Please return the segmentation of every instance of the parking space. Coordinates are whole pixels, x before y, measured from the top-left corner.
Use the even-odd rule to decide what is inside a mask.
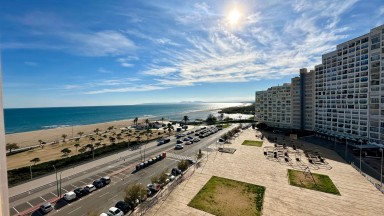
[[[63,191],[69,192],[67,191],[71,191],[75,189],[75,187],[71,185],[67,185],[61,188],[65,190]]]
[[[49,200],[57,196],[55,196],[55,195],[51,193],[48,193],[41,196],[41,197],[46,200]]]
[[[37,197],[37,198],[32,199],[28,201],[32,206],[35,206],[40,205],[45,202],[41,197]]]
[[[14,208],[10,208],[10,212],[9,210],[10,215],[15,215],[19,213],[20,212],[17,212]]]
[[[105,173],[109,174],[113,172],[112,170],[108,170],[104,171]]]
[[[77,182],[72,183],[72,186],[73,184],[76,188],[80,187],[83,187],[84,185],[84,183],[83,183],[79,181]]]
[[[23,203],[21,204],[20,204],[14,207],[18,212],[21,212],[26,210],[32,207],[32,206],[27,203]]]

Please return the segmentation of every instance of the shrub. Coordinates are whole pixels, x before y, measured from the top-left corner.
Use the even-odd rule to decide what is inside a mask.
[[[180,163],[179,161],[177,165],[178,169],[179,169],[184,172],[189,166],[191,164],[186,160],[181,160]]]

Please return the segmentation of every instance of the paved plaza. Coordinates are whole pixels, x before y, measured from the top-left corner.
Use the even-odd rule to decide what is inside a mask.
[[[263,215],[322,215],[326,216],[333,215],[383,215],[384,211],[384,195],[378,190],[350,165],[345,163],[336,153],[328,149],[302,142],[306,149],[315,149],[320,152],[333,169],[324,169],[312,170],[312,172],[328,175],[336,186],[340,192],[340,196],[288,185],[287,169],[293,168],[286,164],[266,159],[263,153],[263,146],[274,146],[265,139],[262,147],[246,146],[240,144],[245,140],[259,140],[254,136],[260,132],[250,129],[246,129],[241,135],[225,147],[237,148],[236,153],[232,154],[211,152],[208,157],[201,162],[202,166],[194,171],[193,175],[178,186],[173,191],[168,197],[164,197],[145,214],[148,215],[172,215],[176,216],[185,215],[209,215],[211,214],[187,206],[188,204],[198,192],[213,175],[259,185],[266,187],[263,209]],[[302,156],[303,161],[307,163],[305,156]],[[211,148],[215,148],[214,144]]]

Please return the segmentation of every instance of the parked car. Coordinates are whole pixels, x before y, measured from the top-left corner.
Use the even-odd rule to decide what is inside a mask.
[[[64,200],[67,201],[71,201],[77,198],[76,195],[76,193],[72,191],[65,193],[63,197]]]
[[[124,215],[123,211],[115,207],[111,207],[108,212],[109,213],[113,216],[122,216]]]
[[[75,193],[77,198],[80,198],[88,194],[88,192],[82,188],[77,188],[74,190],[74,194]]]
[[[160,186],[159,184],[155,183],[151,184],[148,184],[147,187],[150,191],[155,193],[159,191],[161,187]]]
[[[110,177],[109,176],[105,176],[101,178],[100,177],[100,181],[105,185],[108,185],[111,181]]]
[[[96,187],[94,185],[90,184],[91,185],[86,185],[84,189],[86,190],[90,193],[94,191],[95,189],[96,191]]]
[[[191,140],[187,137],[186,137],[182,140],[184,141],[188,141]]]
[[[124,201],[118,201],[115,205],[115,207],[121,210],[121,212],[122,210],[124,214],[128,213],[131,209],[131,205],[127,203]]]
[[[51,203],[47,202],[40,206],[40,209],[44,214],[48,213],[53,210],[53,207]]]
[[[177,140],[176,143],[178,144],[182,144],[184,142],[180,140]]]
[[[187,159],[188,162],[192,165],[196,163],[196,161],[191,159]]]
[[[185,145],[191,145],[193,143],[191,141],[187,141],[186,140]]]
[[[183,149],[183,145],[179,144],[176,144],[175,146],[175,150]]]
[[[177,168],[173,168],[171,171],[171,174],[175,176],[177,176],[181,174],[183,172],[181,170]]]
[[[166,173],[167,177],[167,181],[169,182],[174,180],[175,178],[175,176],[169,173]]]
[[[193,142],[199,142],[201,140],[199,138],[195,138],[194,137]]]
[[[100,180],[95,180],[93,183],[94,186],[98,189],[103,187],[104,185],[102,181]]]

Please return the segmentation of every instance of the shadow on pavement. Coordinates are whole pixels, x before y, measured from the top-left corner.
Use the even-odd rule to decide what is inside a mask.
[[[43,211],[42,213],[40,209],[37,210],[30,215],[33,216],[40,216],[44,215]]]
[[[54,206],[54,209],[59,209],[67,205],[69,203],[67,202],[63,199],[61,199],[57,201]]]

